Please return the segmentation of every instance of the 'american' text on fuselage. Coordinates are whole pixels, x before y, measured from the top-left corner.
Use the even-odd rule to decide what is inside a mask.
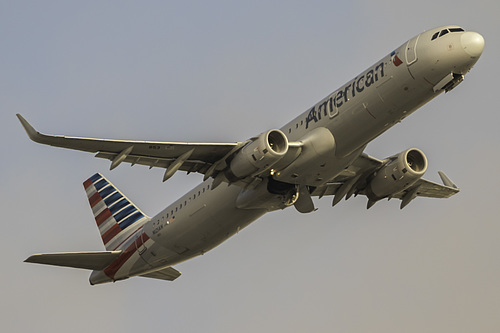
[[[364,91],[365,87],[368,88],[384,76],[384,67],[385,63],[381,62],[381,63],[369,70],[364,74],[356,78],[350,83],[333,93],[323,101],[314,106],[309,112],[306,118],[306,129],[307,129],[311,121],[317,122],[317,121],[321,120],[322,112],[325,117],[329,115],[332,117],[336,115],[339,108],[346,104],[351,98],[356,96],[356,93],[360,93]]]

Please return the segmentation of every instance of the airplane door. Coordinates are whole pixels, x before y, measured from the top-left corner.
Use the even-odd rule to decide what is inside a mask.
[[[408,41],[405,52],[407,66],[409,66],[417,61],[417,55],[416,48],[418,40],[420,36],[420,35]]]
[[[386,79],[375,88],[383,104],[384,105],[380,108],[388,115],[392,114],[397,108],[396,102],[396,98],[398,98],[397,94],[400,90],[393,76],[390,76]]]
[[[326,106],[327,109],[329,114],[329,117],[332,118],[338,115],[339,112],[337,107],[333,101],[333,98],[335,97],[333,97],[329,99]],[[334,96],[336,96],[335,94]]]
[[[141,256],[146,252],[147,248],[145,245],[146,239],[147,241],[147,237],[144,233],[140,233],[142,234],[138,237],[137,238],[135,242],[136,243],[136,247],[138,252]]]

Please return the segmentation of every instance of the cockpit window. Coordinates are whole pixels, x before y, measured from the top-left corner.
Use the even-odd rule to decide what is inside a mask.
[[[439,37],[440,37],[450,32],[446,29],[444,31],[443,29],[440,33]]]
[[[433,35],[431,38],[431,40],[435,40],[437,38],[445,35],[451,32],[464,32],[465,30],[461,28],[451,28],[449,29],[444,29],[439,32],[439,31],[433,34]]]

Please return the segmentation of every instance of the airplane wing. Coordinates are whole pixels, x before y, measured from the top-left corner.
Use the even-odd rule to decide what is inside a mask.
[[[332,205],[336,204],[344,197],[348,199],[354,194],[366,195],[365,189],[372,174],[390,161],[393,157],[384,160],[380,160],[363,153],[352,165],[335,178],[333,182],[325,185],[317,187],[312,191],[311,195],[320,197],[334,195]],[[394,194],[389,198],[396,198],[402,200],[401,208],[403,208],[416,197],[443,198],[447,198],[459,192],[459,188],[440,170],[439,174],[444,184],[439,184],[422,178],[410,187],[400,192]]]
[[[215,179],[213,187],[217,186],[223,179],[216,176],[219,171],[224,170],[227,166],[226,159],[250,142],[218,143],[199,143],[117,140],[101,139],[42,134],[34,129],[21,115],[16,114],[31,140],[43,144],[64,148],[96,153],[95,157],[109,159],[111,163],[110,169],[114,169],[123,162],[167,169],[162,181],[168,180],[177,170],[202,173],[206,179],[213,176]],[[383,160],[375,158],[363,153],[346,169],[341,172],[331,183],[312,189],[311,196],[334,195],[333,205],[337,204],[344,195],[347,199],[353,194],[367,195],[364,191],[373,173],[398,156],[393,156]],[[444,173],[440,172],[444,185],[421,179],[405,190],[394,194],[390,197],[402,199],[401,209],[417,196],[440,198],[446,198],[460,191]],[[259,179],[248,178],[240,180],[244,186],[250,186]],[[300,149],[299,145],[290,143],[290,147],[294,149]]]
[[[102,139],[43,134],[37,131],[18,113],[18,118],[31,140],[41,144],[94,153],[96,157],[108,159],[112,162],[110,169],[114,169],[123,162],[161,168],[167,169],[164,177],[164,181],[171,177],[178,170],[193,172],[198,172],[206,175],[206,178],[210,177],[215,171],[224,169],[226,166],[224,160],[230,155],[243,146],[247,142],[223,143],[199,143],[144,141]]]

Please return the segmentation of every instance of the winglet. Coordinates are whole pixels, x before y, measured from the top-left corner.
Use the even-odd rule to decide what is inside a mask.
[[[444,172],[440,171],[438,171],[438,173],[444,185],[450,187],[458,189],[458,187],[453,183],[449,177],[444,174]]]
[[[16,114],[23,127],[31,140],[39,143],[42,141],[43,135],[36,131],[32,125],[23,117],[19,114]]]

